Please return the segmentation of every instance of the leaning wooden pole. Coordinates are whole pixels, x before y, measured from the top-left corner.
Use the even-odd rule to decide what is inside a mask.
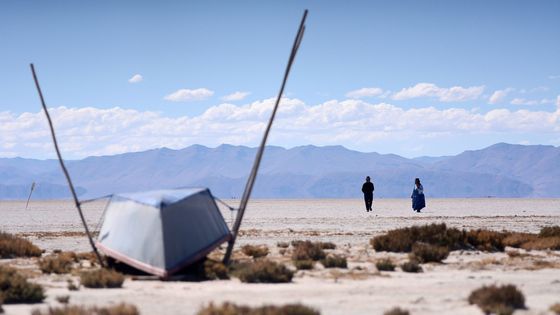
[[[77,209],[83,225],[91,246],[101,266],[104,267],[104,264],[102,259],[93,240],[82,211],[81,206],[76,193],[72,182],[61,155],[58,145],[53,125],[47,108],[44,99],[36,74],[33,64],[30,64],[31,69],[34,81],[39,95],[43,110],[44,110],[49,125],[52,138],[59,162],[62,170],[65,176],[67,181]]]
[[[255,158],[254,163],[246,184],[236,219],[232,228],[232,237],[229,243],[223,260],[224,264],[228,264],[230,260],[233,249],[244,214],[248,202],[253,188],[264,151],[268,136],[272,126],[279,104],[281,100],[288,77],[298,49],[301,43],[305,29],[305,22],[308,11],[305,10],[296,36],[293,45],[283,79],[280,90],[278,95],[271,115]]]

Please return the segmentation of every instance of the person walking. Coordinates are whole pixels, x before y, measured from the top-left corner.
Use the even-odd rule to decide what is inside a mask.
[[[370,181],[370,177],[368,176],[366,177],[366,181],[362,186],[362,191],[364,195],[365,204],[366,208],[366,212],[368,212],[372,211],[373,194],[374,188],[374,184]]]
[[[415,211],[419,213],[421,209],[425,208],[425,198],[423,189],[423,185],[421,183],[419,178],[415,178],[415,186],[414,188],[411,196],[412,200],[412,205],[413,211]]]

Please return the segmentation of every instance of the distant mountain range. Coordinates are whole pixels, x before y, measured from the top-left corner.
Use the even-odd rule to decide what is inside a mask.
[[[267,147],[253,194],[257,198],[361,198],[361,185],[366,175],[371,176],[375,184],[375,197],[409,197],[416,177],[421,177],[427,197],[560,197],[560,147],[537,145],[515,145],[500,143],[480,150],[466,151],[456,156],[407,158],[392,154],[365,153],[349,150],[341,146],[318,147],[309,145],[287,149],[271,146]],[[111,156],[91,157],[80,160],[67,161],[67,166],[81,198],[90,198],[114,193],[189,186],[208,186],[215,195],[222,198],[237,198],[241,195],[256,152],[256,148],[227,145],[211,148],[199,145],[194,145],[180,150],[173,150],[165,148]],[[26,199],[32,182],[37,183],[33,199],[70,198],[68,189],[57,161],[16,158],[0,158],[0,199]]]

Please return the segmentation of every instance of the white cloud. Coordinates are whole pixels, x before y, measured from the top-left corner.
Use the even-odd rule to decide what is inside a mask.
[[[237,91],[233,93],[222,97],[221,100],[226,102],[239,101],[245,99],[249,94],[250,96],[250,92],[247,92]]]
[[[553,104],[554,102],[554,100],[549,99],[533,100],[521,98],[514,98],[511,102],[511,104],[516,105],[537,105],[542,104],[540,105],[547,104]]]
[[[505,88],[507,89],[500,90],[496,90],[490,97],[488,103],[491,104],[496,104],[502,101],[510,92],[514,91],[514,89],[512,88]]]
[[[478,99],[484,90],[484,86],[465,87],[455,86],[448,88],[443,88],[431,83],[419,83],[412,87],[405,88],[400,91],[393,94],[392,99],[397,100],[404,100],[423,97],[434,97],[443,102],[459,102]]]
[[[346,97],[351,98],[359,99],[360,98],[371,97],[380,96],[383,94],[383,90],[380,88],[375,87],[371,87],[369,88],[363,88],[356,90],[351,91],[346,94]]]
[[[184,102],[193,101],[204,100],[212,96],[215,93],[209,89],[203,88],[192,89],[180,89],[164,97],[164,99],[168,101],[179,102]]]
[[[341,144],[351,148],[360,148],[367,150],[380,143],[403,143],[412,139],[431,139],[434,143],[446,137],[496,137],[504,139],[515,133],[525,138],[531,135],[544,136],[556,139],[560,129],[560,95],[557,102],[558,109],[554,112],[521,110],[495,109],[484,113],[460,108],[438,109],[430,107],[408,109],[385,103],[373,104],[359,100],[331,101],[311,106],[297,99],[282,99],[277,118],[271,135],[270,144],[286,146],[306,144],[324,145]],[[273,98],[242,105],[222,104],[211,107],[200,115],[192,117],[170,117],[154,112],[117,108],[71,108],[61,107],[50,109],[62,150],[66,158],[77,158],[92,155],[105,155],[163,147],[178,149],[193,144],[216,146],[223,143],[254,146],[258,144],[275,99]],[[54,153],[43,112],[16,114],[9,112],[0,112],[0,143],[4,144],[0,149],[0,154],[4,156],[53,157]]]
[[[557,111],[559,111],[560,113],[560,95],[558,95],[556,101]]]
[[[136,74],[132,76],[128,81],[130,83],[138,83],[142,81],[143,81],[143,76],[139,74]]]

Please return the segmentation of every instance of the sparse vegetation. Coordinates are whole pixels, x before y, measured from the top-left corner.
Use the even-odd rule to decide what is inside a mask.
[[[377,261],[376,262],[376,268],[380,271],[394,271],[395,269],[395,265],[392,261],[391,259],[385,258]]]
[[[336,245],[334,243],[330,242],[318,242],[319,245],[322,249],[327,250],[331,250],[336,249]]]
[[[326,254],[319,243],[315,243],[308,241],[300,241],[295,243],[293,241],[292,244],[294,247],[292,258],[294,260],[310,260],[317,261],[325,258]]]
[[[402,309],[398,307],[396,307],[384,312],[384,315],[408,315],[410,314],[408,310]]]
[[[28,257],[38,257],[42,255],[42,250],[24,238],[18,237],[12,234],[0,231],[0,258],[4,259],[5,258]]]
[[[229,279],[228,270],[228,269],[222,262],[216,261],[210,259],[206,259],[204,262],[204,270],[205,278],[209,280],[224,279]]]
[[[320,312],[307,306],[300,304],[291,304],[280,306],[264,305],[266,306],[257,307],[239,306],[235,304],[227,302],[217,306],[211,303],[197,312],[197,315],[320,315]]]
[[[321,262],[325,268],[347,268],[347,258],[339,255],[330,255],[323,259],[322,258]]]
[[[110,269],[97,269],[97,270],[81,272],[80,277],[80,282],[84,287],[91,288],[121,288],[124,281],[124,276],[120,273],[114,270]]]
[[[72,269],[73,263],[75,262],[75,258],[71,254],[65,253],[58,253],[60,254],[55,254],[44,257],[39,260],[39,267],[43,273],[49,273],[62,274],[69,273]]]
[[[522,293],[513,285],[504,285],[499,287],[494,285],[489,286],[484,286],[471,292],[468,300],[470,304],[475,304],[486,314],[495,313],[493,314],[507,315],[512,314],[515,309],[525,309],[525,299]]]
[[[411,260],[402,264],[401,265],[401,269],[405,272],[414,273],[418,273],[423,271],[422,267],[420,265],[417,261],[413,260]]]
[[[422,243],[415,243],[412,247],[411,258],[417,260],[422,263],[433,262],[441,262],[448,257],[449,251],[447,247],[442,246],[438,246]]]
[[[560,303],[556,303],[552,305],[551,305],[549,309],[551,312],[557,315],[560,315]]]
[[[277,245],[277,247],[282,248],[288,248],[290,244],[287,242],[278,242]]]
[[[512,247],[519,248],[525,243],[538,239],[538,235],[534,234],[527,233],[523,233],[515,232],[516,233],[511,233],[505,237],[502,241],[503,246],[505,247],[507,246]]]
[[[49,307],[48,310],[43,311],[36,309],[32,311],[31,315],[138,315],[140,314],[136,306],[129,304],[123,303],[114,306],[102,307],[89,307],[73,305],[69,306],[59,307]]]
[[[556,225],[555,226],[543,227],[540,232],[538,236],[543,238],[546,237],[560,237],[560,226]]]
[[[269,250],[267,246],[263,245],[259,246],[250,245],[246,245],[242,247],[242,251],[245,255],[253,257],[255,259],[267,256],[269,254]]]
[[[70,296],[68,295],[64,295],[62,296],[58,296],[55,298],[59,303],[64,304],[68,304],[70,299]]]
[[[310,260],[295,260],[297,261],[293,261],[295,267],[299,270],[310,270],[314,268],[314,261]]]
[[[251,283],[280,283],[291,282],[294,273],[282,264],[267,260],[259,260],[252,263],[249,263],[238,266],[235,274],[242,282]]]
[[[554,236],[552,237],[546,237],[540,238],[540,237],[532,241],[527,242],[521,245],[520,247],[526,250],[544,250],[548,249],[555,250],[560,250],[560,237]]]
[[[78,291],[79,289],[79,287],[75,285],[73,281],[71,280],[67,280],[67,289],[70,291]]]
[[[3,299],[4,304],[31,303],[41,303],[45,297],[43,287],[39,285],[28,282],[26,278],[17,272],[15,268],[0,266],[0,299]]]

